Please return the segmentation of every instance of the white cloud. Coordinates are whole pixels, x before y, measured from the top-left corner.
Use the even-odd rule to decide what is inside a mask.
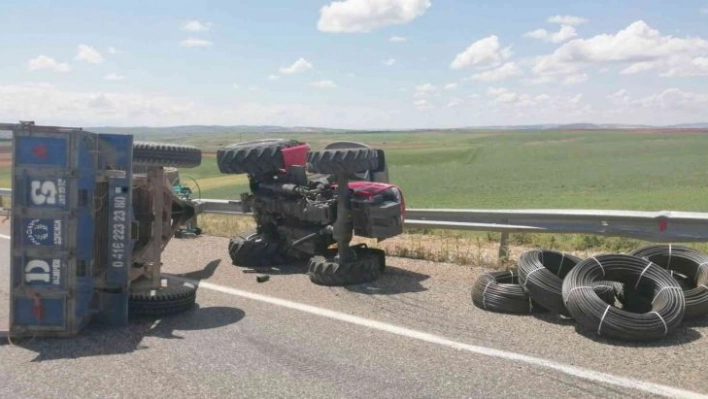
[[[419,109],[430,109],[434,106],[425,99],[419,99],[414,102],[415,107]]]
[[[459,98],[451,98],[448,103],[447,106],[448,107],[455,107],[462,104],[463,102],[463,100]]]
[[[539,29],[525,33],[524,36],[527,37],[542,40],[548,42],[554,43],[558,43],[566,41],[572,38],[578,36],[575,30],[572,26],[566,25],[562,25],[558,32],[549,32],[544,29]]]
[[[492,97],[491,105],[502,111],[509,109],[517,110],[522,109],[533,110],[533,115],[552,115],[556,118],[560,119],[569,116],[575,116],[587,114],[593,108],[588,104],[584,104],[582,94],[578,94],[573,96],[551,95],[544,93],[534,96],[527,93],[516,92],[505,88],[491,87],[486,90],[487,96]]]
[[[575,16],[565,15],[558,15],[547,18],[547,23],[554,23],[564,25],[574,26],[586,23],[589,21],[585,18]]]
[[[630,103],[631,99],[626,89],[621,89],[607,96],[608,100],[610,100],[611,103],[615,105],[625,105]]]
[[[453,90],[457,88],[458,86],[458,84],[456,83],[449,83],[444,86],[445,91],[446,90]]]
[[[12,116],[13,119],[22,118],[36,118],[36,115],[42,115],[42,119],[50,123],[56,122],[71,125],[95,123],[126,124],[148,124],[163,123],[168,120],[176,123],[193,109],[195,105],[191,102],[168,97],[141,94],[65,91],[50,87],[28,86],[22,85],[0,86],[0,119]]]
[[[340,33],[367,32],[384,27],[409,23],[414,19],[423,15],[431,5],[430,0],[345,0],[341,1],[334,1],[320,9],[320,16],[317,26],[320,31]]]
[[[632,64],[652,62],[670,63],[674,60],[692,55],[705,54],[708,50],[708,41],[701,38],[678,38],[668,35],[663,35],[640,20],[633,23],[615,34],[601,34],[588,39],[574,39],[564,44],[551,54],[537,58],[533,70],[538,74],[562,74],[575,73],[580,67],[592,64],[605,63],[628,63]],[[636,65],[634,69],[641,69],[648,64]],[[630,67],[628,74],[634,70]]]
[[[414,89],[414,96],[415,98],[419,98],[426,97],[436,92],[437,90],[435,86],[429,83],[425,83],[417,86]]]
[[[99,64],[104,62],[103,56],[94,48],[90,46],[84,44],[80,44],[77,48],[77,52],[76,59],[79,60],[94,64]]]
[[[677,88],[670,88],[658,93],[635,100],[630,100],[629,103],[633,105],[637,105],[645,108],[671,110],[697,111],[704,112],[708,103],[708,94],[684,91]]]
[[[310,84],[314,87],[324,89],[333,89],[338,87],[333,81],[329,80],[324,80],[320,81],[313,82]]]
[[[635,74],[648,71],[657,68],[659,65],[659,63],[655,61],[644,61],[642,62],[637,62],[632,64],[620,71],[621,74]]]
[[[581,73],[581,74],[570,75],[564,78],[562,83],[565,85],[574,85],[582,83],[588,80],[589,76],[585,73]]]
[[[28,61],[28,68],[30,71],[45,70],[49,70],[57,72],[69,72],[71,69],[68,63],[62,63],[58,62],[52,58],[44,55],[39,55],[39,56]]]
[[[661,74],[662,77],[685,77],[708,76],[708,57],[696,57],[689,60],[685,60],[672,66],[669,70]]]
[[[122,52],[116,49],[117,48],[110,46],[107,51],[110,54],[118,54]]]
[[[374,126],[400,123],[400,115],[395,115],[395,108],[352,104],[325,104],[315,107],[298,99],[285,103],[260,104],[248,99],[250,93],[245,92],[242,98],[237,97],[217,103],[201,103],[190,98],[157,95],[142,91],[138,93],[87,91],[63,91],[44,84],[0,86],[0,120],[37,120],[37,115],[41,115],[42,124],[65,126],[168,126],[191,124],[205,124],[228,125],[241,124],[256,125],[275,124],[285,126],[307,126],[318,125],[365,129]]]
[[[189,48],[206,47],[210,47],[214,44],[210,41],[201,39],[193,38],[189,38],[180,42],[180,46]]]
[[[124,80],[126,78],[122,75],[121,75],[114,73],[108,73],[104,78],[105,80],[116,81]]]
[[[279,71],[283,74],[294,74],[303,72],[312,68],[312,64],[303,58],[300,58],[291,65],[287,67],[281,67]]]
[[[267,79],[273,81],[273,80],[277,80],[281,77],[279,75],[275,74],[270,74],[267,78]]]
[[[391,58],[387,60],[382,63],[387,66],[391,66],[395,64],[396,60],[393,58]]]
[[[197,20],[193,20],[188,22],[183,25],[183,29],[189,31],[196,32],[207,31],[211,28],[212,24],[210,22],[204,23],[201,22]]]
[[[513,62],[507,62],[500,67],[475,74],[471,78],[472,80],[488,82],[501,81],[506,80],[513,77],[519,76],[523,74],[522,70]]]
[[[407,38],[406,37],[396,36],[391,36],[389,39],[389,41],[395,43],[406,42],[407,40]]]
[[[501,64],[503,60],[507,59],[512,56],[511,47],[501,48],[497,35],[493,35],[484,38],[473,43],[463,51],[456,55],[450,66],[451,69],[461,69],[471,67],[492,67]]]

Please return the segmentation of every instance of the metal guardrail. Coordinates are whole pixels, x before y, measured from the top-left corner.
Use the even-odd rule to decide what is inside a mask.
[[[654,242],[708,242],[708,213],[666,211],[652,212],[604,210],[551,209],[547,210],[495,210],[473,209],[406,209],[405,227],[414,228],[481,231],[509,233],[529,232],[534,233],[588,234],[631,238]],[[211,214],[248,215],[251,213],[243,211],[240,200],[196,199],[198,213]],[[0,196],[9,196],[12,190],[0,187]]]
[[[519,233],[524,232],[539,233],[586,234],[624,237],[656,242],[708,242],[708,213],[664,211],[653,212],[604,210],[551,209],[549,210],[495,210],[473,209],[406,209],[405,227],[455,230],[488,231],[507,233]],[[244,215],[249,214],[242,211],[241,202],[237,200],[225,200],[203,199],[196,202],[201,213]]]

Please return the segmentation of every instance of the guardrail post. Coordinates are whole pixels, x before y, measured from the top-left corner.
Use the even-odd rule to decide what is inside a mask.
[[[506,263],[509,258],[509,248],[508,244],[509,234],[508,232],[502,232],[501,235],[498,256],[498,260],[500,264]]]

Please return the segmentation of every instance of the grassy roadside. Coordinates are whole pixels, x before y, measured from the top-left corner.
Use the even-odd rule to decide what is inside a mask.
[[[576,234],[546,234],[526,233],[510,234],[509,239],[509,262],[499,262],[498,255],[501,234],[495,233],[442,230],[405,229],[404,234],[378,243],[374,240],[355,237],[354,243],[364,242],[369,246],[383,249],[388,255],[407,258],[451,263],[467,266],[479,266],[502,268],[512,265],[524,251],[535,248],[551,249],[573,254],[580,257],[585,257],[605,253],[627,253],[650,243],[645,241],[623,238]],[[205,234],[223,237],[231,237],[256,228],[251,216],[220,215],[206,214],[199,216],[199,224]],[[684,245],[708,252],[708,243],[686,244]]]

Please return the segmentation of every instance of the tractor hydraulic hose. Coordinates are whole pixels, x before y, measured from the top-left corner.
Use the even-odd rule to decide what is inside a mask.
[[[652,245],[641,248],[631,253],[632,255],[649,260],[666,269],[681,283],[685,283],[684,292],[686,303],[685,318],[692,318],[708,315],[708,255],[689,247],[666,244]]]
[[[598,335],[629,341],[644,341],[657,339],[669,335],[682,322],[685,310],[685,299],[683,291],[676,280],[664,269],[651,261],[630,255],[595,255],[578,263],[564,279],[562,291],[564,301],[569,312],[580,325]],[[600,298],[594,290],[594,285],[601,280],[618,281],[633,289],[652,292],[651,308],[647,312],[637,313],[618,308],[608,304]]]
[[[565,253],[549,250],[535,249],[523,253],[519,259],[518,266],[521,285],[538,305],[557,314],[565,316],[570,316],[563,301],[562,292],[563,279],[582,259]],[[607,303],[615,304],[615,289],[609,282],[598,282],[594,287],[596,293]]]
[[[505,313],[527,314],[531,312],[533,308],[531,300],[528,295],[518,283],[518,272],[510,270],[508,271],[502,271],[485,273],[477,279],[472,288],[471,295],[474,305],[482,309],[490,311]]]
[[[332,226],[328,226],[318,231],[307,235],[294,241],[291,245],[292,248],[296,247],[302,243],[315,238],[320,235],[327,234],[325,233],[330,233],[334,230]]]

